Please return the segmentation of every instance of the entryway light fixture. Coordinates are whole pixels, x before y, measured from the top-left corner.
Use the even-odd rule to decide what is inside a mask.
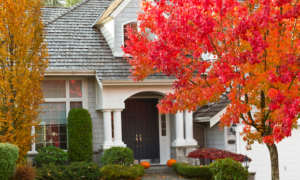
[[[250,159],[246,156],[248,155],[246,155],[243,161],[244,165],[244,166],[247,170],[247,172],[249,167],[250,161]]]
[[[230,128],[230,132],[234,134],[235,135],[237,127],[237,125],[236,124],[232,124]]]

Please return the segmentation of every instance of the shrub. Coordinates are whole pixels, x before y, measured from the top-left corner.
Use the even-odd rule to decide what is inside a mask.
[[[97,163],[91,162],[73,162],[75,163],[71,163],[66,169],[65,174],[69,179],[76,179],[91,180],[100,179],[101,175],[100,168]]]
[[[123,165],[109,164],[104,166],[101,168],[102,176],[103,174],[102,178],[106,180],[115,179],[135,179],[144,175],[145,171],[143,166],[139,165],[127,166]]]
[[[248,179],[250,175],[249,174],[247,170],[243,167],[241,163],[230,158],[226,158],[224,159],[219,159],[209,165],[212,173],[215,180],[244,180]]]
[[[47,146],[49,147],[44,147],[38,150],[38,152],[37,156],[34,157],[33,160],[34,165],[40,167],[44,164],[51,164],[62,165],[68,161],[68,157],[67,152],[66,152],[61,149],[54,146]]]
[[[66,167],[62,165],[47,164],[43,164],[42,167],[41,167],[37,169],[37,173],[36,180],[64,180],[68,179],[65,174],[65,171]]]
[[[211,179],[212,177],[212,172],[210,171],[210,167],[206,166],[195,166],[185,163],[174,163],[172,166],[175,171],[178,172],[183,175],[188,177],[192,177],[206,179]]]
[[[92,160],[93,152],[93,148],[92,141],[93,137],[92,130],[92,120],[89,113],[87,109],[78,108],[80,109],[72,109],[69,111],[68,118],[68,125],[67,123],[68,131],[68,154],[71,161],[90,161]]]
[[[100,162],[104,164],[105,165],[111,164],[126,165],[128,166],[133,164],[134,162],[133,152],[130,148],[126,147],[111,147],[111,148],[106,150],[104,153],[104,155],[100,158]]]
[[[11,178],[15,171],[16,162],[18,158],[18,156],[19,150],[17,146],[12,144],[6,143],[0,143],[0,179],[3,180],[7,180],[10,178]]]
[[[36,168],[31,166],[31,164],[18,164],[16,170],[15,174],[14,175],[10,180],[34,180],[36,176],[36,172],[37,170]]]

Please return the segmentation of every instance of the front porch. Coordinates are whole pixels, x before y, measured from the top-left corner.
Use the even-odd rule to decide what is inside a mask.
[[[179,162],[192,162],[186,157],[189,152],[198,149],[198,144],[193,135],[193,114],[187,110],[183,112],[178,112],[176,115],[170,114],[163,115],[158,113],[156,106],[158,101],[163,98],[165,93],[172,92],[172,88],[171,83],[166,82],[155,86],[130,84],[130,85],[107,84],[103,83],[98,94],[102,96],[101,101],[98,105],[99,109],[103,112],[103,122],[104,140],[100,147],[100,156],[107,149],[113,146],[126,146],[132,149],[135,153],[136,163],[140,161],[147,161],[153,164],[165,164],[170,158],[175,159]],[[147,106],[147,101],[152,102],[152,106],[156,110],[146,113],[147,109],[142,110],[143,106]],[[132,103],[144,103],[144,105],[132,105]],[[158,153],[155,156],[156,147],[157,146]],[[153,105],[153,99],[156,103]],[[150,123],[146,121],[154,121]],[[144,149],[140,151],[138,148]]]

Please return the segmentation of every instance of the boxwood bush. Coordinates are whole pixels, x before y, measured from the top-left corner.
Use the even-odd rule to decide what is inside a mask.
[[[113,164],[109,164],[107,165],[106,165],[101,168],[102,178],[106,180],[117,179],[135,179],[144,175],[145,171],[144,167],[138,164],[132,165],[134,166],[129,166]]]
[[[66,166],[61,165],[47,164],[43,164],[41,168],[40,166],[37,170],[36,175],[36,180],[64,180],[68,179],[65,173],[66,167]]]
[[[241,163],[230,158],[227,158],[223,159],[218,159],[214,162],[209,165],[212,173],[215,180],[244,180],[248,179],[250,175],[249,174],[247,170],[243,167]]]
[[[209,166],[195,166],[185,163],[175,163],[171,165],[173,166],[174,171],[178,172],[183,175],[188,177],[195,178],[207,179],[208,180],[212,179],[213,175],[211,171]]]
[[[77,179],[88,180],[94,180],[101,179],[101,175],[100,168],[96,163],[90,162],[74,162],[67,166],[49,164],[45,164],[37,170],[37,175],[36,180],[73,180]]]
[[[67,126],[68,130],[68,154],[71,161],[90,161],[92,160],[93,152],[93,148],[92,141],[93,137],[92,130],[92,120],[88,110],[80,108],[78,109],[72,109],[69,111],[68,118],[68,122]]]
[[[76,180],[74,179],[93,180],[100,179],[101,177],[100,167],[99,167],[97,163],[92,162],[86,163],[88,162],[72,162],[66,169],[65,174],[68,178],[69,179]]]
[[[18,157],[19,150],[17,146],[12,144],[6,143],[0,143],[0,179],[3,180],[7,180],[13,176],[15,170],[16,164]]]
[[[54,146],[47,146],[49,147],[44,147],[40,149],[36,150],[38,151],[37,157],[36,155],[33,159],[33,164],[38,167],[40,167],[44,164],[57,164],[61,165],[65,164],[68,160],[68,157],[67,152],[66,152],[61,149]]]
[[[126,147],[112,147],[109,149],[105,150],[104,154],[103,155],[100,159],[100,163],[102,163],[105,165],[111,164],[126,165],[128,166],[133,164],[134,163],[134,159],[133,152],[130,148]]]

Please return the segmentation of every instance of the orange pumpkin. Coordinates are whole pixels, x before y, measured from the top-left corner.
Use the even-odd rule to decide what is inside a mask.
[[[168,167],[172,167],[172,164],[178,162],[174,159],[171,159],[167,161],[167,165]]]
[[[145,170],[146,169],[150,168],[150,163],[148,162],[143,162],[139,163],[143,166],[144,166]]]

